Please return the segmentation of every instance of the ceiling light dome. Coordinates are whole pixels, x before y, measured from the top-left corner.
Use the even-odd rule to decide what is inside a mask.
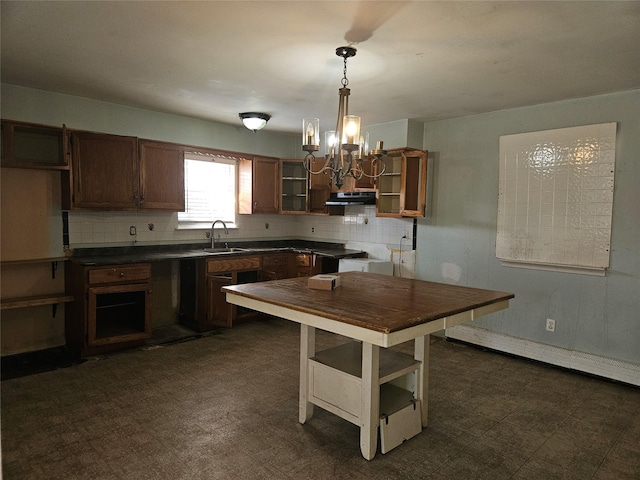
[[[243,113],[240,113],[239,116],[246,128],[255,132],[264,128],[268,121],[271,117],[269,114],[256,112],[247,112]]]

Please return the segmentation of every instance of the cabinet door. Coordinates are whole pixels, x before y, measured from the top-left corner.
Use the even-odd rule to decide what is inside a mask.
[[[361,164],[364,174],[361,178],[354,181],[354,188],[361,190],[375,190],[375,179],[370,177],[374,174],[375,167],[375,163],[372,163],[371,158],[366,158],[362,160]]]
[[[382,217],[423,217],[426,205],[427,152],[422,150],[406,149],[390,150],[388,156],[383,159],[385,164],[385,173],[377,179],[378,190],[376,215]]]
[[[279,186],[280,182],[279,163],[279,159],[262,157],[255,156],[252,160],[242,159],[238,161],[239,177],[238,206],[238,213],[242,214],[265,213],[279,213]]]
[[[93,287],[88,289],[87,316],[87,346],[94,346],[111,345],[146,339],[150,337],[151,331],[151,308],[150,289],[148,284],[126,284],[113,286]]]
[[[207,331],[216,327],[231,328],[234,320],[236,308],[234,305],[226,302],[226,294],[221,291],[221,287],[235,284],[233,277],[230,273],[229,275],[207,275],[207,296],[208,304],[207,309],[206,324],[202,326],[203,331]]]
[[[290,253],[280,253],[278,254],[274,254],[264,255],[262,259],[262,268],[259,273],[258,277],[259,281],[264,281],[289,278],[297,276],[297,272],[295,264],[296,254]]]
[[[403,153],[402,174],[402,190],[400,215],[404,217],[424,217],[425,213],[426,203],[427,151]]]
[[[169,143],[141,140],[139,144],[140,152],[140,208],[146,210],[169,211],[184,211],[185,207],[184,180],[184,150],[182,146]]]
[[[322,269],[321,258],[314,254],[297,254],[295,262],[296,262],[297,273],[298,277],[312,276],[321,273]]]
[[[325,203],[329,199],[331,191],[331,178],[329,174],[324,173],[310,174],[309,193],[309,213],[328,214],[328,208]],[[313,171],[319,171],[326,160],[323,158],[317,158],[312,161],[310,169]]]
[[[253,161],[253,213],[278,213],[279,209],[279,163],[278,159],[255,157]]]
[[[137,210],[138,190],[137,138],[84,132],[70,132],[72,176],[71,208],[103,209],[120,210]]]
[[[53,127],[19,122],[2,121],[1,125],[2,135],[1,163],[3,167],[51,169],[64,170],[68,168],[67,159],[63,150],[64,136],[62,128]]]

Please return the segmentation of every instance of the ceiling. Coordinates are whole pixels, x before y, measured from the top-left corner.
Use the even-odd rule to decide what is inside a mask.
[[[335,55],[336,47],[352,44],[359,52],[348,60],[351,113],[362,115],[365,126],[403,119],[427,121],[640,88],[640,2],[596,1],[555,2],[423,1],[360,2],[334,1],[112,1],[1,1],[1,76],[2,82],[225,123],[240,124],[238,113],[250,110],[272,114],[267,130],[297,133],[304,117],[319,117],[322,130],[334,129],[337,109],[337,93],[343,73],[342,58]]]

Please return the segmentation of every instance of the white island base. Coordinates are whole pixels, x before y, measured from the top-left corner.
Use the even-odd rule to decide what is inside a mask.
[[[368,461],[374,457],[377,449],[378,427],[380,427],[382,453],[386,453],[418,433],[427,423],[428,400],[426,396],[428,381],[427,375],[429,334],[415,339],[414,357],[394,350],[387,349],[365,342],[353,341],[315,354],[315,328],[301,324],[300,386],[299,420],[303,424],[312,417],[314,404],[360,427],[360,443],[362,454]]]

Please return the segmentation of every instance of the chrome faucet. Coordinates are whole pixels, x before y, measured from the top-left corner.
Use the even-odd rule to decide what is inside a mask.
[[[228,235],[229,233],[228,229],[224,221],[220,220],[216,220],[212,223],[210,235],[211,239],[211,249],[215,248],[215,243],[214,226],[215,228],[216,223],[220,222],[223,226],[225,234]]]

